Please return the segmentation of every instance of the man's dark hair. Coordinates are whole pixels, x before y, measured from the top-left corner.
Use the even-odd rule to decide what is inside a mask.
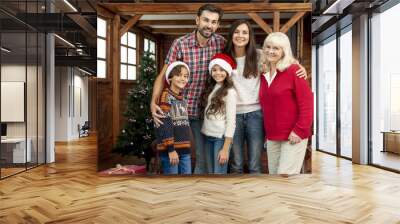
[[[202,15],[203,11],[207,11],[215,13],[218,13],[219,16],[218,20],[219,22],[222,18],[223,14],[223,10],[219,7],[216,6],[212,4],[204,4],[206,5],[201,6],[198,10],[197,16],[200,17]]]

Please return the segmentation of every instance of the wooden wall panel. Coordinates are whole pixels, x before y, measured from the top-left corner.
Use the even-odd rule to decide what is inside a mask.
[[[91,132],[96,132],[97,130],[97,98],[96,100],[97,94],[97,83],[96,78],[92,77],[88,80],[89,105],[88,111],[90,127]]]
[[[160,48],[162,49],[162,53],[159,55],[161,56],[159,62],[160,60],[163,64],[168,52],[170,47],[175,39],[179,37],[180,36],[170,35],[165,35],[163,39],[160,40]]]
[[[97,86],[97,114],[98,114],[97,118],[98,152],[98,170],[103,170],[111,166],[108,161],[110,160],[112,147],[113,143],[112,122],[112,83],[105,81],[98,81]]]

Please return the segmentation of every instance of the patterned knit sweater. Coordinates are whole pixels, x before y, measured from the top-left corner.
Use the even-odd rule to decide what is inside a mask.
[[[191,132],[189,124],[187,108],[187,102],[183,98],[182,94],[178,95],[168,88],[164,88],[161,94],[158,104],[163,111],[166,117],[160,120],[164,123],[160,127],[156,127],[157,147],[161,155],[166,155],[170,152],[176,151],[179,155],[184,154],[189,154],[191,145],[190,144],[190,132]]]

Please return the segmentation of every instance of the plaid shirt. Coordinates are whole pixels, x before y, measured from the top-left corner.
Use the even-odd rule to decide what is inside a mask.
[[[206,47],[200,47],[197,41],[196,35],[196,31],[195,31],[182,37],[175,39],[169,50],[168,54],[165,60],[165,64],[169,64],[177,60],[185,62],[190,67],[190,74],[188,83],[183,92],[184,97],[187,99],[188,105],[188,114],[190,118],[198,118],[199,114],[199,107],[201,94],[205,88],[206,79],[208,74],[208,66],[211,59],[214,54],[219,53],[223,50],[225,43],[225,39],[221,36],[217,34],[213,34],[209,39]]]

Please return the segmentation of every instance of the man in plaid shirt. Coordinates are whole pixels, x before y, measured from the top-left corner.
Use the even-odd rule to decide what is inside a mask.
[[[201,94],[205,88],[205,83],[208,73],[208,66],[211,59],[214,54],[219,53],[223,50],[225,43],[225,39],[221,36],[215,33],[218,27],[223,14],[222,9],[210,4],[206,4],[199,8],[196,20],[197,29],[191,33],[177,39],[173,43],[166,58],[164,67],[158,76],[154,84],[151,108],[153,118],[156,125],[161,123],[161,119],[163,115],[162,111],[156,103],[164,86],[163,79],[165,71],[168,65],[175,61],[182,61],[189,65],[190,71],[189,81],[185,89],[183,94],[186,98],[188,102],[188,114],[191,128],[195,143],[196,156],[195,174],[206,174],[208,170],[205,158],[207,152],[204,151],[203,142],[203,137],[201,133],[202,120],[199,119],[199,107]]]

